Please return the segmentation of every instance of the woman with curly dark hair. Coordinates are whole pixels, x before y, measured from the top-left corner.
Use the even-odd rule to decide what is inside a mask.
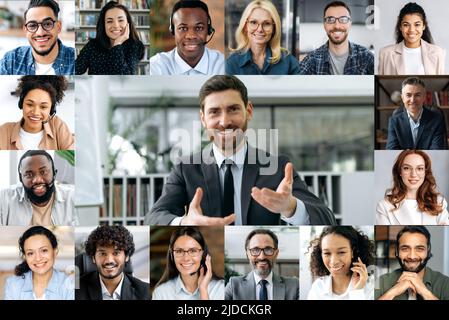
[[[224,281],[216,276],[212,269],[211,257],[209,253],[205,239],[199,230],[194,227],[181,227],[174,230],[171,236],[167,253],[167,262],[165,271],[155,288],[152,297],[153,300],[224,300]]]
[[[80,278],[80,288],[76,290],[75,294],[76,300],[149,300],[149,285],[128,273],[124,272],[125,269],[135,251],[135,247],[132,235],[129,230],[122,226],[117,225],[113,226],[104,225],[98,227],[92,231],[85,243],[85,249],[86,253],[92,260],[96,267],[96,271],[87,273]]]
[[[447,203],[443,196],[437,192],[435,179],[432,172],[431,161],[430,157],[423,151],[419,150],[404,150],[399,155],[396,160],[392,170],[393,180],[393,187],[386,191],[385,198],[377,204],[376,213],[376,224],[381,225],[449,225],[449,218],[447,208]]]
[[[381,49],[379,53],[379,60],[378,75],[399,75],[404,74],[425,75],[433,75],[444,74],[445,60],[445,50],[434,44],[424,9],[419,4],[412,2],[408,2],[400,11],[395,28],[396,44],[390,45]]]
[[[41,75],[39,76],[24,76],[20,78],[16,93],[19,97],[18,107],[22,110],[22,119],[17,122],[9,122],[0,126],[0,150],[73,150],[75,141],[73,136],[67,124],[56,115],[56,105],[62,102],[64,96],[64,92],[67,88],[67,81],[64,76],[49,76]]]
[[[83,74],[87,71],[91,75],[131,75],[136,74],[138,62],[144,57],[145,47],[140,39],[128,8],[122,4],[116,1],[108,1],[101,10],[97,22],[95,38],[89,40],[87,44],[82,48],[76,60],[75,67],[75,73],[78,75]]]
[[[34,226],[25,231],[19,240],[19,248],[23,261],[15,267],[15,275],[6,279],[4,298],[6,300],[74,300],[74,283],[72,278],[53,268],[58,251],[58,242],[55,235],[47,228],[40,226]]]
[[[315,279],[308,294],[308,300],[374,300],[374,284],[367,270],[367,266],[374,264],[374,241],[370,240],[367,235],[356,229],[351,226],[333,226],[324,228],[319,237],[310,242],[309,251],[311,254],[310,266],[312,274]]]

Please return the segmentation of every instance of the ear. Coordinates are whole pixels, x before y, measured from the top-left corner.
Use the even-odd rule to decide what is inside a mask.
[[[204,128],[206,128],[205,117],[204,111],[200,109],[200,119],[202,124]]]
[[[61,21],[58,20],[56,23],[57,30],[58,34],[61,33],[62,29],[62,25]]]
[[[248,103],[246,107],[247,117],[247,119],[248,121],[252,119],[253,115],[253,105],[251,101],[248,101]]]
[[[94,264],[96,264],[95,258],[93,257],[91,257]]]
[[[129,262],[130,258],[131,257],[127,256],[126,255],[125,262]]]

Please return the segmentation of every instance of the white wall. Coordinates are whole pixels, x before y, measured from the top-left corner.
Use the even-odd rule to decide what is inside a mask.
[[[376,15],[375,19],[378,29],[370,35],[375,47],[376,57],[375,73],[377,73],[378,58],[378,53],[380,48],[390,45],[395,43],[395,27],[399,13],[402,7],[409,2],[412,2],[409,0],[397,0],[393,1],[389,0],[375,0],[376,10]],[[449,34],[447,31],[447,17],[449,10],[449,1],[445,0],[419,0],[417,1],[412,1],[423,7],[427,17],[429,27],[436,45],[440,46],[448,51],[449,47]],[[449,73],[449,59],[446,58],[445,73]]]
[[[372,192],[374,185],[374,172],[354,172],[352,173],[343,173],[341,177],[341,190],[342,225],[374,225],[375,216],[372,209],[375,205]]]

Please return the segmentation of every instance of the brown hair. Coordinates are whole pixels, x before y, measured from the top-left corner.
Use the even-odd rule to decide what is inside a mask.
[[[404,150],[398,156],[392,169],[393,181],[393,187],[385,192],[385,199],[391,203],[394,207],[393,211],[399,209],[401,202],[404,200],[407,193],[407,187],[403,182],[401,176],[401,170],[405,157],[412,154],[420,155],[424,159],[425,165],[425,174],[424,181],[418,190],[416,198],[417,200],[419,211],[426,212],[431,215],[437,215],[442,212],[442,204],[439,204],[437,200],[439,194],[436,190],[436,184],[435,179],[432,173],[430,157],[424,152],[420,150]]]

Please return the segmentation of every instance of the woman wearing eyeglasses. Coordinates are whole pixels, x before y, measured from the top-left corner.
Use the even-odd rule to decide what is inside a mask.
[[[226,73],[236,75],[248,74],[255,75],[286,75],[299,74],[299,61],[280,45],[281,37],[281,24],[280,17],[275,7],[270,1],[262,0],[255,0],[248,4],[243,13],[238,27],[235,33],[237,48],[230,50],[234,52],[226,59]]]
[[[445,50],[433,44],[433,40],[431,34],[424,9],[416,3],[407,3],[401,10],[398,17],[395,31],[396,37],[396,44],[381,48],[379,54],[379,60],[378,75],[401,75],[405,74],[422,75],[433,75],[444,74],[445,58]]]
[[[431,160],[427,154],[420,150],[404,150],[398,156],[392,170],[393,178],[393,187],[386,191],[385,198],[377,204],[376,215],[376,225],[449,225],[449,220],[447,208],[447,203],[443,196],[437,192],[435,179],[432,173]]]
[[[167,262],[165,270],[162,277],[156,285],[152,297],[153,300],[224,300],[224,281],[216,276],[212,270],[211,257],[208,252],[207,245],[203,236],[197,228],[193,227],[182,227],[175,230],[171,236],[167,253]]]
[[[15,267],[15,275],[6,279],[4,295],[4,300],[74,300],[74,284],[73,279],[64,273],[53,268],[58,251],[58,243],[54,234],[47,228],[40,226],[34,226],[25,231],[19,240],[19,247],[23,262]]]
[[[367,266],[374,264],[374,241],[370,240],[366,235],[350,226],[334,226],[327,227],[321,232],[320,236],[310,242],[309,252],[311,252],[310,261],[310,267],[314,281],[308,295],[308,300],[374,300],[374,282],[368,273]]]
[[[90,39],[88,43],[82,48],[76,60],[75,67],[75,73],[78,75],[83,74],[87,71],[91,75],[131,75],[136,74],[139,61],[144,57],[145,48],[139,37],[128,9],[127,7],[115,1],[109,1],[102,9],[99,16],[96,28],[96,35],[94,39]]]
[[[64,76],[49,76],[42,75],[38,76],[24,76],[19,79],[19,83],[16,91],[19,96],[19,100],[18,105],[22,112],[22,118],[16,122],[9,122],[0,126],[0,150],[35,150],[39,149],[46,150],[73,150],[75,142],[74,137],[66,123],[56,115],[56,105],[62,102],[63,97],[68,84]]]

